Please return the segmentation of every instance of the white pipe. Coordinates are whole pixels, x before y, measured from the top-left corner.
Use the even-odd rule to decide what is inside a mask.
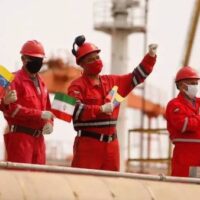
[[[166,176],[162,174],[156,175],[151,175],[143,174],[131,173],[115,172],[111,171],[95,170],[88,169],[74,168],[58,166],[46,165],[27,164],[23,163],[5,162],[0,162],[0,168],[18,169],[27,170],[35,170],[49,172],[77,174],[91,175],[100,176],[113,177],[130,178],[135,179],[150,180],[157,181],[172,182],[189,183],[196,184],[200,184],[200,180],[199,178],[175,177],[170,176]]]

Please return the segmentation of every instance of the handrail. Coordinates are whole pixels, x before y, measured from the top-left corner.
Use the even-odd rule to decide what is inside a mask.
[[[190,178],[178,177],[166,176],[162,174],[156,175],[140,174],[134,173],[130,173],[116,172],[99,170],[85,169],[75,168],[65,167],[55,166],[45,165],[27,164],[23,163],[3,162],[4,161],[0,162],[0,168],[5,169],[15,169],[20,170],[18,169],[25,170],[34,170],[47,172],[62,173],[78,174],[99,176],[128,178],[144,180],[158,181],[169,182],[179,182],[183,183],[200,184],[200,179],[198,178]]]
[[[133,132],[139,132],[152,133],[156,133],[162,131],[166,131],[167,133],[167,129],[165,128],[159,128],[151,129],[153,128],[149,129],[139,128],[134,128],[136,129],[131,129],[127,130],[130,132],[128,133]]]
[[[150,148],[151,142],[150,140],[147,140],[147,148],[148,148],[147,151],[148,152],[146,157],[144,158],[143,154],[144,150],[143,146],[140,146],[140,153],[139,157],[132,157],[131,154],[131,148],[133,148],[132,144],[131,146],[131,141],[133,141],[133,133],[141,134],[145,134],[150,137],[152,135],[156,134],[160,136],[163,135],[163,136],[167,136],[168,134],[168,132],[166,128],[153,128],[155,129],[149,128],[137,128],[133,129],[129,129],[128,132],[128,147],[127,156],[128,154],[127,162],[127,166],[129,169],[130,163],[137,162],[139,162],[140,166],[139,167],[140,172],[144,172],[144,163],[147,163],[147,165],[150,163],[163,163],[167,164],[167,174],[170,174],[170,167],[171,157],[172,145],[170,141],[168,143],[168,149],[167,156],[162,157],[162,156],[156,158],[149,155],[151,155],[150,151],[151,152]],[[144,142],[143,140],[142,143]]]

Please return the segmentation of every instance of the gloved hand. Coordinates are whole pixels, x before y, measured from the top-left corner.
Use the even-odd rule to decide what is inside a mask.
[[[105,113],[109,113],[113,112],[114,108],[114,106],[112,102],[109,102],[104,104],[100,107],[101,111],[101,112]]]
[[[50,123],[46,123],[43,128],[42,133],[42,134],[46,135],[44,134],[51,134],[53,131],[53,125]]]
[[[156,44],[150,44],[149,47],[149,52],[148,52],[150,56],[155,57],[157,50],[158,45]]]
[[[49,120],[53,118],[54,118],[54,114],[50,111],[42,111],[41,118],[45,120]]]
[[[16,90],[13,90],[7,89],[5,93],[5,96],[3,97],[3,101],[5,105],[7,105],[11,103],[15,103],[13,102],[17,101],[17,95]]]

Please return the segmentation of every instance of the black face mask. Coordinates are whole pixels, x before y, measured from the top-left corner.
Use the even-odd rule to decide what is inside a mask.
[[[41,58],[35,58],[37,59],[33,59],[27,62],[26,67],[29,72],[35,74],[33,73],[38,73],[39,72],[41,68],[43,63],[43,59]]]

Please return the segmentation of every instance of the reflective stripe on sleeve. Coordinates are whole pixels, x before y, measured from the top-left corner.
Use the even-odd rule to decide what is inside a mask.
[[[133,82],[136,87],[139,83],[134,75],[133,80]]]
[[[145,80],[148,75],[149,74],[145,72],[147,71],[145,71],[143,66],[141,65],[137,66],[133,71],[133,75],[134,77],[133,78],[133,82],[135,86],[136,86],[142,82],[143,82],[144,78]]]
[[[12,118],[14,118],[19,111],[21,107],[19,104],[17,107],[11,115]]]
[[[189,120],[187,116],[184,120],[184,123],[181,131],[183,134],[186,130],[188,123]]]
[[[145,78],[149,75],[148,74],[147,75],[145,71],[144,71],[142,66],[140,64],[137,68],[139,71],[142,77]]]
[[[78,106],[78,108],[75,114],[75,121],[78,120],[79,117],[81,112],[83,109],[84,106],[81,102]]]

